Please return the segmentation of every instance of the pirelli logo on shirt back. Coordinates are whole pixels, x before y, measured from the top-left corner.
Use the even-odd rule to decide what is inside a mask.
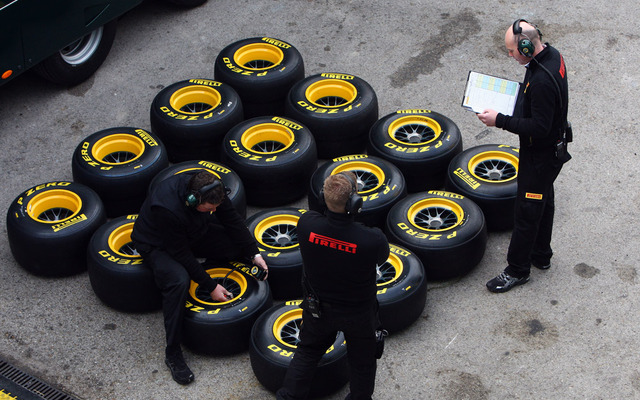
[[[326,236],[317,234],[312,231],[309,236],[309,242],[318,245],[335,249],[341,251],[349,253],[354,254],[356,253],[357,245],[355,244],[343,241]]]

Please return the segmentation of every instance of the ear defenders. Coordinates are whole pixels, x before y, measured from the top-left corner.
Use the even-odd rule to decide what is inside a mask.
[[[525,22],[530,24],[535,27],[539,37],[541,38],[542,34],[536,25],[532,24],[527,21],[523,19],[518,19],[513,23],[512,30],[514,36],[518,37],[517,47],[520,54],[526,57],[532,58],[535,50],[535,47],[531,39],[527,37],[522,31],[522,27],[520,25],[521,22]],[[524,36],[524,38],[521,37]]]
[[[230,190],[224,187],[223,181],[216,179],[212,183],[202,186],[199,190],[192,192],[187,196],[186,200],[186,204],[190,207],[196,207],[201,204],[203,199],[207,193],[219,187],[222,187],[227,196],[229,194]]]
[[[343,172],[337,174],[346,178],[350,182],[351,186],[351,191],[345,205],[345,210],[348,215],[357,215],[361,211],[363,203],[363,199],[357,192],[357,182],[353,180],[351,176]],[[324,199],[324,191],[322,187],[319,194],[319,202],[322,207],[327,207]]]

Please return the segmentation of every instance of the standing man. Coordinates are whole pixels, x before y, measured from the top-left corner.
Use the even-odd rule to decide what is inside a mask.
[[[491,292],[506,292],[514,286],[528,283],[531,265],[542,270],[549,269],[552,255],[551,241],[554,211],[554,191],[553,184],[564,163],[571,158],[566,150],[567,141],[571,140],[566,120],[568,100],[567,72],[563,58],[559,52],[547,43],[542,43],[540,30],[534,25],[522,19],[518,19],[506,30],[505,43],[508,54],[527,69],[513,116],[508,116],[489,109],[477,115],[485,125],[497,127],[519,135],[520,144],[518,186],[515,208],[515,221],[507,257],[508,267],[500,274],[485,284]]]
[[[299,344],[287,372],[283,386],[277,393],[277,400],[306,400],[318,362],[335,340],[338,330],[344,333],[347,345],[350,380],[350,393],[346,399],[357,400],[370,400],[374,391],[376,367],[376,342],[375,331],[378,326],[376,288],[377,265],[384,263],[389,255],[388,241],[380,229],[367,227],[354,221],[355,216],[362,206],[362,198],[357,195],[356,176],[351,171],[329,176],[325,181],[321,195],[327,207],[324,215],[314,211],[307,211],[298,221],[297,228],[304,268],[303,283],[305,298],[301,306],[303,310],[303,320]],[[310,295],[319,299],[319,306],[315,307],[309,300]]]
[[[195,257],[206,257],[207,262],[224,262],[232,260],[251,262],[267,271],[267,266],[241,216],[237,213],[228,197],[223,182],[207,171],[181,173],[161,181],[145,200],[133,228],[132,239],[137,250],[152,269],[156,283],[162,292],[164,321],[166,336],[165,361],[175,381],[183,385],[194,381],[194,376],[184,360],[181,348],[182,325],[189,285],[192,279],[209,292],[213,301],[222,302],[231,298],[232,294],[210,277]]]

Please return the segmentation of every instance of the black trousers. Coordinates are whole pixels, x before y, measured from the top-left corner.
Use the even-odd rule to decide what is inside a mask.
[[[519,157],[518,186],[515,207],[515,220],[507,256],[508,265],[506,272],[515,277],[529,276],[531,263],[538,265],[548,265],[553,254],[551,246],[551,241],[555,208],[554,195],[554,182],[562,167],[562,163],[556,159],[553,149],[543,150],[533,150],[521,147]]]
[[[375,330],[377,326],[377,309],[376,305],[348,309],[333,305],[323,304],[321,318],[314,318],[307,310],[303,311],[303,323],[300,335],[300,342],[297,347],[295,354],[288,368],[282,388],[276,393],[277,399],[286,400],[302,400],[307,398],[316,367],[322,357],[335,340],[338,331],[342,331],[346,338],[350,381],[350,393],[348,398],[352,400],[370,400],[374,391],[376,368],[376,362],[375,353],[376,349]]]
[[[159,248],[148,248],[136,245],[136,247],[145,261],[153,271],[155,281],[162,294],[162,303],[167,349],[177,349],[182,339],[182,328],[186,302],[191,279],[186,269],[167,252]],[[228,239],[221,225],[211,224],[207,234],[192,244],[191,249],[196,257],[207,258],[207,261],[223,262],[233,260],[238,260],[241,255],[241,249]]]

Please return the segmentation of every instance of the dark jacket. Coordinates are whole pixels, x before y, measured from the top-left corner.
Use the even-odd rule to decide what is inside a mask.
[[[356,222],[351,216],[326,211],[324,215],[314,211],[308,211],[300,217],[297,226],[300,248],[307,277],[313,289],[322,302],[347,306],[356,306],[374,303],[377,291],[376,282],[377,275],[376,266],[386,262],[389,254],[389,243],[380,229],[368,227]]]
[[[548,44],[528,65],[523,84],[521,86],[513,117],[499,113],[496,119],[496,126],[520,136],[520,148],[545,149],[552,148],[559,138],[568,107],[568,90],[566,69],[564,61],[560,53]],[[552,74],[553,78],[541,67],[543,66]],[[557,82],[560,89],[560,94],[553,80]],[[562,110],[559,104],[562,103]]]
[[[186,203],[189,179],[196,172],[178,174],[168,178],[158,184],[142,205],[139,215],[134,225],[132,239],[139,250],[149,252],[156,248],[164,250],[185,268],[192,280],[210,291],[215,289],[216,284],[205,271],[196,258],[191,249],[192,245],[205,236],[210,228],[210,224],[221,224],[224,228],[224,233],[228,235],[233,242],[241,246],[243,255],[249,260],[252,256],[258,253],[258,248],[244,221],[234,208],[230,200],[226,197],[214,213],[205,213],[197,211],[194,207],[189,207]]]

